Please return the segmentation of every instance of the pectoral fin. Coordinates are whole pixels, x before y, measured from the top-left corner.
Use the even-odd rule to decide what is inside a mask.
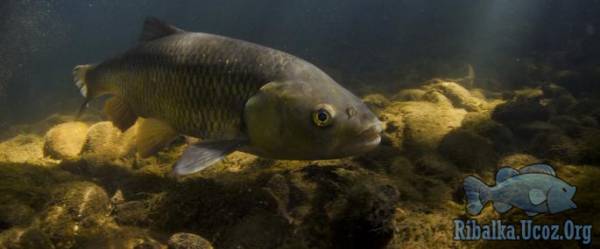
[[[238,148],[245,143],[245,140],[221,140],[217,141],[207,141],[189,145],[177,163],[175,164],[174,171],[175,175],[186,175],[198,172],[210,166],[223,159],[227,155],[233,152]]]
[[[506,203],[500,202],[494,202],[493,205],[497,212],[500,213],[504,213],[511,209],[512,207],[511,205]]]
[[[538,189],[533,189],[529,191],[529,198],[531,203],[535,205],[538,205],[546,200],[546,195],[542,190]]]
[[[114,96],[107,100],[103,109],[104,114],[108,116],[108,117],[113,123],[117,127],[122,131],[126,130],[134,124],[137,118],[135,114],[124,100],[124,99],[118,96]]]

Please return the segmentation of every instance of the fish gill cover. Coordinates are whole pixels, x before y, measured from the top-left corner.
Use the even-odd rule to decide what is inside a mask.
[[[171,1],[9,1],[0,2],[0,225],[0,248],[537,248],[598,247],[600,221],[597,210],[600,151],[600,103],[598,85],[600,78],[599,7],[598,1],[338,1],[229,1],[225,2]],[[180,178],[172,175],[172,169],[188,145],[196,140],[179,136],[167,146],[146,159],[137,154],[138,123],[122,131],[102,111],[105,99],[94,100],[79,119],[74,118],[83,100],[70,72],[75,65],[100,62],[137,45],[144,19],[153,15],[182,29],[232,37],[275,48],[311,62],[338,83],[360,98],[384,125],[380,145],[369,152],[341,159],[306,161],[275,160],[235,151],[199,173]],[[552,165],[558,178],[578,189],[571,199],[577,208],[555,213],[529,214],[517,207],[499,213],[492,203],[481,207],[479,215],[469,215],[463,180],[470,175],[493,187],[499,169],[508,165],[516,170],[537,163]],[[464,226],[492,224],[579,225],[590,227],[590,239],[532,240],[456,239],[456,221],[464,221]],[[317,111],[303,120],[309,124],[329,124]],[[535,190],[527,198],[537,203],[545,197]],[[353,110],[336,113],[352,117]]]

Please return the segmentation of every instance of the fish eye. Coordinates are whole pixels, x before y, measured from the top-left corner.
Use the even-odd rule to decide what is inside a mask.
[[[567,189],[563,187],[562,190],[563,192],[567,192]]]
[[[334,114],[332,109],[330,105],[319,105],[317,110],[312,113],[312,120],[315,125],[319,127],[325,127],[331,125],[331,124],[333,120],[333,116]]]
[[[313,121],[315,124],[316,125],[320,127],[324,127],[330,124],[331,119],[330,115],[328,111],[324,109],[319,109],[313,113]]]

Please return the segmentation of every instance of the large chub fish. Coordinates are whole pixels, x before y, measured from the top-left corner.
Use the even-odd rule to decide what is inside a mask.
[[[175,173],[182,175],[196,172],[218,161],[228,154],[236,150],[274,159],[316,160],[345,157],[368,151],[379,144],[382,125],[373,113],[356,97],[315,66],[290,54],[248,42],[211,34],[187,32],[150,17],[146,20],[140,41],[137,46],[118,56],[95,65],[81,65],[74,68],[74,80],[86,99],[86,103],[96,97],[103,95],[113,96],[105,103],[104,114],[121,130],[129,129],[141,116],[137,129],[137,150],[140,155],[149,156],[172,141],[179,134],[200,138],[201,142],[189,146],[175,166]]]

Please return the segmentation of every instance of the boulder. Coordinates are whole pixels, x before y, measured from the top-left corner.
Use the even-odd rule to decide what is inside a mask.
[[[565,94],[567,95],[561,95],[556,97],[549,100],[549,102],[548,106],[550,111],[555,114],[564,114],[568,115],[572,113],[573,110],[577,103],[576,99],[573,95],[569,94]]]
[[[527,99],[517,99],[519,100],[514,100],[498,105],[493,111],[491,116],[493,120],[507,125],[512,128],[521,124],[539,121],[546,122],[550,116],[550,112],[547,106],[543,105],[539,100]]]
[[[85,181],[76,181],[58,185],[52,192],[53,199],[52,200],[52,205],[62,207],[69,211],[69,214],[75,219],[80,220],[93,215],[97,215],[104,216],[110,214],[110,199],[104,189],[93,183]]]
[[[454,204],[459,207],[446,208],[445,206],[438,211],[432,212],[425,212],[418,210],[412,210],[406,207],[397,207],[394,217],[394,238],[386,248],[392,249],[399,248],[461,248],[465,247],[463,242],[453,239],[455,229],[453,220],[464,215],[464,208]]]
[[[412,102],[401,102],[393,104],[384,110],[384,113],[397,113],[402,116],[403,130],[402,136],[404,149],[414,151],[433,150],[437,149],[438,145],[445,135],[455,128],[460,127],[462,121],[467,112],[462,109],[457,109],[439,106],[439,105],[427,102]]]
[[[135,136],[136,128],[134,126],[123,133],[110,122],[104,121],[92,125],[89,129],[81,153],[82,156],[86,158],[93,158],[105,160],[111,160],[119,158],[126,155],[132,151],[135,146]]]
[[[515,124],[512,128],[512,130],[518,137],[530,140],[538,134],[543,133],[562,133],[562,130],[557,126],[551,123],[543,121],[535,121],[531,122],[519,124]]]
[[[146,225],[148,221],[148,208],[146,202],[142,201],[134,200],[136,201],[130,201],[115,205],[113,213],[116,221],[120,224],[125,225],[133,225],[131,226],[140,225]]]
[[[540,157],[546,159],[557,160],[567,162],[578,162],[580,158],[580,152],[578,147],[576,143],[573,139],[566,135],[562,133],[558,132],[541,132],[534,136],[530,144],[529,149],[531,152]]]
[[[168,241],[168,248],[171,249],[211,249],[213,248],[210,242],[198,235],[190,233],[176,233],[171,236]]]
[[[584,130],[586,129],[585,124],[578,119],[572,116],[564,115],[557,115],[552,117],[549,121],[549,123],[559,128],[563,132],[568,135],[573,137],[577,137],[581,135]]]
[[[460,168],[469,171],[473,170],[477,171],[494,168],[498,159],[493,143],[488,139],[470,131],[464,130],[456,130],[445,136],[439,146],[439,153],[449,159]]]
[[[362,99],[365,104],[372,110],[376,112],[378,112],[390,104],[390,102],[384,95],[380,94],[371,94],[364,96]]]
[[[427,92],[426,91],[421,89],[404,89],[395,94],[392,98],[392,100],[397,101],[418,101],[422,100],[423,95]]]
[[[587,163],[599,165],[600,161],[600,130],[596,129],[587,129],[581,133],[583,133],[582,140],[579,144],[579,149],[581,153],[582,158],[582,162]]]
[[[41,137],[34,135],[18,135],[6,141],[0,143],[0,162],[13,163],[24,163],[38,165],[46,165],[49,161],[44,160],[43,151],[44,141]]]
[[[528,154],[518,153],[513,153],[515,154],[511,154],[504,156],[498,160],[497,166],[498,168],[508,166],[508,167],[517,168],[528,165],[541,162],[541,160],[532,155]]]
[[[485,101],[472,96],[470,92],[462,86],[455,82],[445,81],[426,86],[424,87],[427,89],[434,90],[444,95],[450,100],[454,107],[459,108],[463,108],[469,111],[480,111],[482,108]]]
[[[450,181],[459,174],[457,167],[450,161],[446,158],[437,153],[430,152],[425,154],[421,155],[414,160],[414,173],[433,179],[439,179],[445,181]],[[422,185],[430,185],[426,184],[420,183]],[[439,195],[441,193],[435,193]]]
[[[383,139],[382,143],[387,143],[392,145],[393,147],[401,150],[403,147],[404,135],[404,131],[405,125],[403,121],[402,116],[397,112],[389,112],[392,110],[388,109],[387,112],[382,112],[379,116],[380,120],[385,123],[385,129],[382,135]]]
[[[452,102],[444,95],[441,93],[437,91],[433,90],[429,90],[422,96],[422,100],[425,101],[437,104],[438,105],[442,106],[445,108],[452,108],[453,106]]]
[[[63,159],[74,158],[78,156],[84,144],[89,126],[85,123],[81,122],[66,122],[52,127],[46,134],[44,138],[44,155],[56,159]]]

